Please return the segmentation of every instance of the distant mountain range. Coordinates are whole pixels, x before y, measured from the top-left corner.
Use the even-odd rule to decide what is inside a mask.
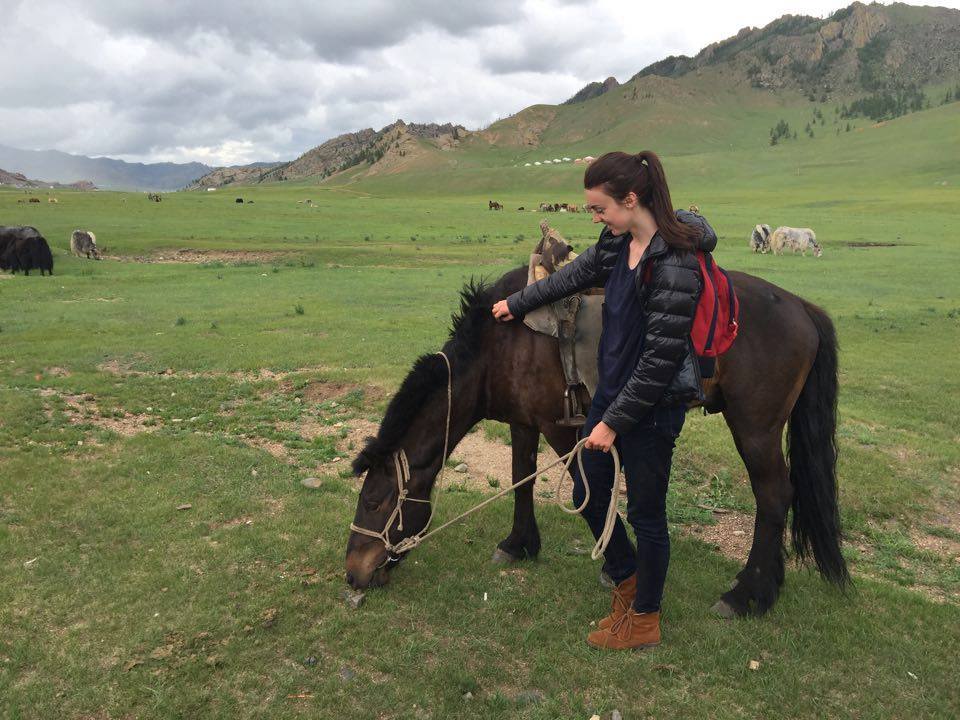
[[[222,168],[215,168],[202,163],[134,163],[103,157],[94,158],[66,153],[54,150],[39,151],[18,149],[0,145],[0,167],[9,169],[10,173],[24,176],[24,180],[34,177],[51,179],[43,185],[58,184],[69,184],[84,180],[102,189],[171,191],[183,188],[199,178]],[[241,168],[270,168],[278,163],[254,163]]]
[[[28,178],[21,173],[12,173],[0,168],[0,186],[3,186],[26,189],[60,189],[93,190],[97,189],[94,184],[86,180],[81,180],[74,183],[64,184],[42,180],[36,180]]]

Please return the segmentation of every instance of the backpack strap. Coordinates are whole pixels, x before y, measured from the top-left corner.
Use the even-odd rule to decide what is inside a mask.
[[[719,308],[719,299],[716,284],[712,275],[713,260],[709,252],[698,251],[703,263],[705,272],[703,272],[705,281],[709,281],[713,294],[713,309],[708,334],[704,346],[704,354],[712,347],[717,325]]]

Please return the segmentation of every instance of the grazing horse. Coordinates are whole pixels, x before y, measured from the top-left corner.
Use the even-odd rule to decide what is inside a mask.
[[[718,359],[715,375],[704,383],[704,410],[722,413],[748,472],[757,506],[752,549],[732,588],[713,607],[725,617],[764,613],[775,603],[784,580],[784,535],[788,511],[792,508],[792,547],[800,560],[811,555],[822,577],[842,587],[850,580],[842,553],[836,478],[837,343],[832,322],[821,308],[757,277],[731,271],[740,304],[740,333],[730,350]],[[520,268],[503,275],[492,287],[471,281],[461,292],[460,309],[443,350],[450,362],[452,389],[449,453],[477,422],[486,418],[510,424],[513,484],[534,472],[540,433],[560,456],[570,451],[577,441],[576,429],[558,424],[565,383],[556,339],[531,331],[521,322],[495,322],[490,311],[493,303],[526,285],[527,268]],[[352,464],[357,476],[366,471],[353,524],[376,533],[387,530],[391,545],[420,532],[428,522],[432,486],[444,460],[444,429],[447,418],[447,361],[437,353],[421,355],[389,404],[376,437],[370,438]],[[383,584],[398,557],[388,551],[382,539],[352,531],[347,544],[346,581],[356,589]],[[536,556],[542,546],[534,514],[533,482],[516,488],[512,531],[498,546],[498,553],[516,559]],[[399,450],[403,450],[409,465],[409,481],[402,496],[398,488]],[[782,447],[783,428],[787,427],[788,467]]]

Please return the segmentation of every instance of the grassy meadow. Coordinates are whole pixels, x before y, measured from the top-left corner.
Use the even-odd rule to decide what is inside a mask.
[[[609,595],[595,580],[600,567],[581,553],[587,527],[546,503],[537,509],[544,545],[540,559],[507,568],[489,565],[489,555],[511,526],[509,501],[425,544],[355,611],[341,601],[343,551],[357,496],[347,431],[377,419],[415,357],[442,345],[459,289],[470,276],[493,279],[525,261],[539,234],[538,202],[579,201],[582,168],[571,165],[525,168],[533,154],[464,149],[457,164],[417,172],[191,193],[166,193],[158,204],[135,192],[47,193],[0,190],[0,225],[36,225],[55,249],[55,276],[0,277],[0,718],[245,717],[514,718],[665,717],[957,717],[956,654],[960,641],[960,462],[955,403],[960,393],[960,102],[883,123],[766,146],[766,129],[788,110],[802,122],[808,107],[763,108],[691,151],[663,139],[663,157],[677,207],[696,203],[720,234],[719,263],[764,277],[827,308],[837,325],[841,346],[840,487],[855,590],[845,597],[791,563],[782,599],[765,618],[728,622],[708,613],[741,565],[685,530],[723,520],[704,506],[750,516],[754,505],[747,478],[722,419],[691,413],[677,450],[669,506],[674,548],[664,607],[664,643],[653,651],[623,655],[594,652],[583,642],[590,622],[605,614]],[[758,223],[813,227],[824,248],[823,258],[754,256],[746,245],[751,228]],[[548,219],[582,250],[599,231],[584,214],[557,214]],[[68,256],[69,232],[91,228],[109,259],[97,263]],[[478,501],[482,493],[455,486],[442,497],[441,516]],[[542,157],[569,154],[559,139]],[[488,198],[505,203],[504,212],[487,211]],[[309,475],[323,481],[315,490],[300,484]]]

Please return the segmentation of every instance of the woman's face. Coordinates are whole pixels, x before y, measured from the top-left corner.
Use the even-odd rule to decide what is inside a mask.
[[[638,207],[636,195],[632,192],[627,195],[624,201],[620,202],[603,191],[601,187],[585,189],[585,201],[587,208],[592,214],[594,223],[604,223],[614,235],[620,235],[628,231]]]

